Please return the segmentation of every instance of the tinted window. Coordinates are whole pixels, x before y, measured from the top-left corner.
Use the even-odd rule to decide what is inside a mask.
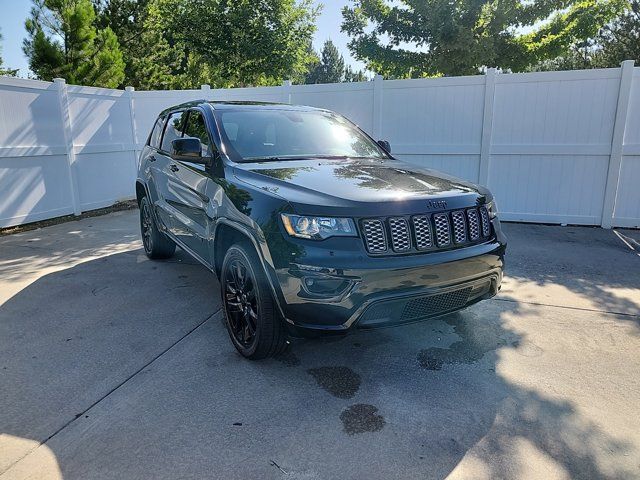
[[[317,111],[269,110],[251,110],[230,110],[219,113],[219,117],[225,142],[239,160],[258,160],[276,157],[280,159],[303,157],[311,157],[388,158],[387,154],[376,144],[351,123],[339,115],[327,112]]]
[[[191,137],[199,139],[201,144],[203,156],[211,156],[210,143],[211,143],[208,135],[206,125],[202,113],[195,110],[190,111],[186,127],[184,133],[184,137]]]
[[[150,137],[149,144],[152,147],[156,149],[160,147],[160,141],[162,134],[162,130],[164,122],[164,118],[159,117],[156,121]]]
[[[171,142],[177,138],[181,138],[182,134],[182,129],[184,114],[184,112],[177,112],[170,115],[166,125],[164,135],[162,141],[162,150],[167,152],[171,152]]]

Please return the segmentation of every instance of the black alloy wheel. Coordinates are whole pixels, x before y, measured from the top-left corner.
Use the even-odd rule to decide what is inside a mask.
[[[254,360],[272,356],[282,352],[286,346],[287,337],[281,318],[278,313],[271,289],[262,265],[254,248],[246,242],[232,245],[227,251],[221,269],[220,279],[225,323],[232,342],[239,353],[248,358]]]
[[[256,284],[252,271],[244,264],[240,258],[234,258],[227,266],[224,289],[225,305],[228,315],[230,331],[237,342],[246,348],[250,348],[255,340],[258,321],[258,302]]]
[[[163,259],[171,257],[175,252],[176,244],[162,232],[158,228],[152,213],[150,204],[146,196],[140,200],[139,209],[140,207],[140,224],[142,241],[146,255],[151,259]]]
[[[153,221],[150,210],[148,202],[142,202],[140,216],[141,214],[141,233],[143,244],[145,251],[148,255],[153,249],[153,241],[152,237]]]

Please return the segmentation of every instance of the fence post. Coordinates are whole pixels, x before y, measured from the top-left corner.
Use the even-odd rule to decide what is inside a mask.
[[[383,91],[383,75],[375,75],[373,82],[373,112],[372,135],[375,140],[380,140],[382,135],[382,113]]]
[[[128,98],[129,112],[132,136],[132,143],[131,148],[133,156],[133,178],[136,178],[138,171],[138,147],[137,126],[135,116],[135,111],[134,96],[135,88],[132,86],[125,86],[125,94]]]
[[[481,144],[478,182],[482,185],[488,185],[490,168],[492,135],[493,119],[495,92],[496,68],[490,68],[486,70],[485,81],[485,87]]]
[[[135,117],[135,113],[134,96],[135,88],[131,86],[126,86],[125,91],[128,98],[129,105],[130,119],[132,132],[133,148],[134,152],[137,152],[138,141],[137,134],[137,127]]]
[[[290,80],[284,80],[282,84],[282,93],[283,103],[291,104],[291,91],[292,81]]]
[[[211,89],[210,85],[206,84],[202,84],[200,88],[202,92],[204,101],[205,100],[210,100],[211,94]]]
[[[615,209],[615,205],[619,182],[623,145],[633,77],[634,64],[634,60],[627,60],[622,62],[620,72],[620,83],[615,120],[613,131],[604,200],[601,223],[602,227],[608,229],[612,228]]]
[[[61,116],[60,117],[65,145],[69,178],[69,184],[74,214],[78,215],[82,214],[81,209],[76,168],[76,157],[74,149],[69,108],[67,89],[65,79],[61,78],[54,78],[54,84],[58,93],[58,97]]]

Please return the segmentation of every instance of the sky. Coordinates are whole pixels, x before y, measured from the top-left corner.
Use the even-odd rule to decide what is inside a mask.
[[[20,76],[26,77],[29,72],[27,60],[22,51],[22,42],[26,35],[23,23],[29,14],[32,4],[32,0],[0,0],[0,32],[4,38],[1,43],[2,57],[6,68],[18,68]],[[324,5],[320,17],[317,21],[317,30],[314,40],[314,46],[319,52],[326,40],[331,39],[344,57],[346,62],[357,69],[363,69],[364,65],[360,62],[355,61],[351,56],[347,48],[348,36],[339,31],[342,20],[341,8],[351,2],[347,0],[314,0],[315,5]]]

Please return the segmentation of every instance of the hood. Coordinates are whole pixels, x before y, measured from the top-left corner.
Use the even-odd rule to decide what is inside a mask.
[[[238,164],[235,170],[236,177],[240,180],[284,198],[292,204],[297,213],[314,214],[320,211],[329,214],[328,210],[356,207],[367,214],[374,211],[381,216],[380,209],[393,213],[410,213],[460,208],[484,202],[487,190],[451,176],[397,160],[335,160],[309,159],[303,160]]]

